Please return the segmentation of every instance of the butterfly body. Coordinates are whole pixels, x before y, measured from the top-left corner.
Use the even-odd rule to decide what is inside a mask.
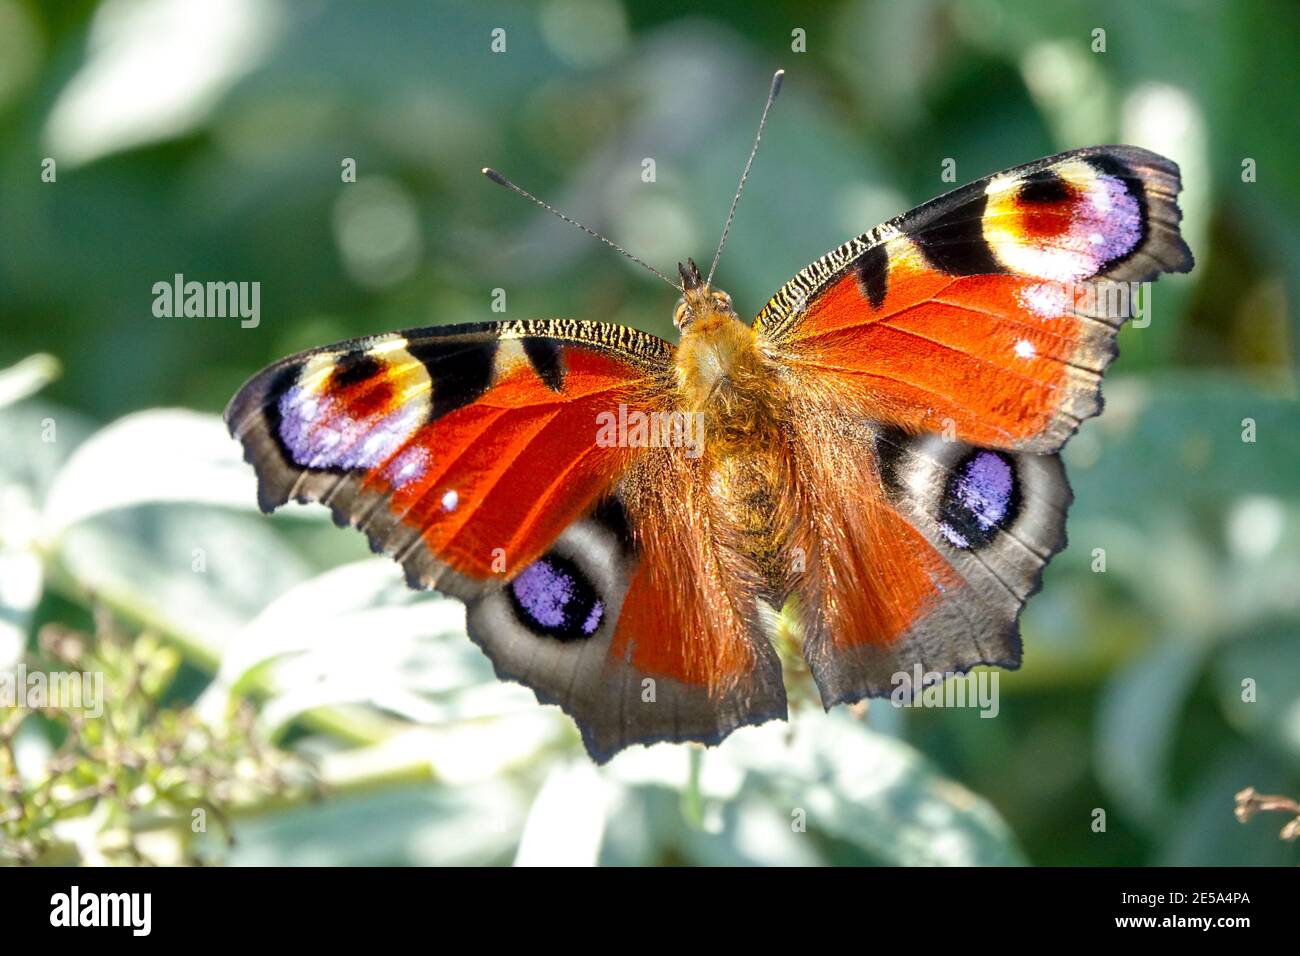
[[[918,667],[939,679],[984,664],[1016,668],[1022,656],[1016,619],[1051,557],[1064,546],[1070,491],[1058,452],[1083,419],[1100,411],[1100,376],[1115,355],[1115,335],[1130,311],[1128,284],[1191,268],[1191,254],[1178,234],[1177,167],[1134,146],[1077,149],[984,178],[858,236],[801,271],[774,295],[752,324],[739,320],[729,297],[684,265],[675,345],[626,327],[558,319],[434,327],[345,342],[289,357],[255,376],[231,402],[226,419],[259,474],[259,501],[267,512],[290,500],[321,502],[403,565],[410,585],[441,590],[466,601],[468,629],[503,678],[522,682],[575,717],[590,755],[603,761],[630,744],[687,740],[716,743],[737,727],[786,715],[782,668],[770,636],[783,608],[826,706],[890,693]]]

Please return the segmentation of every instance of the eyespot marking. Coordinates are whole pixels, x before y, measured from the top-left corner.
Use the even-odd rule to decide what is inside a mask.
[[[1052,204],[1066,202],[1073,199],[1074,195],[1069,186],[1051,170],[1047,169],[1032,175],[1025,180],[1019,188],[1018,201],[1023,204]]]
[[[604,604],[591,584],[574,563],[552,553],[531,564],[510,583],[509,592],[516,616],[524,627],[537,634],[563,641],[581,640],[592,636],[598,629],[604,617]]]
[[[980,548],[990,542],[1000,530],[1010,525],[1018,509],[1018,488],[1013,464],[1007,457],[995,452],[979,450],[955,468],[944,491],[939,518],[939,530],[950,543],[960,549]]]
[[[987,205],[984,213],[983,236],[1005,271],[1056,282],[1074,282],[1101,274],[1132,253],[1147,234],[1141,182],[1122,175],[1123,165],[1072,159],[1022,178],[1006,175],[995,176],[986,187]]]
[[[274,434],[287,458],[300,468],[341,471],[378,468],[397,455],[429,416],[429,378],[422,365],[409,359],[400,335],[379,340],[369,349],[315,353],[298,366],[287,369],[273,390],[275,410],[270,413]],[[400,475],[400,480],[409,480],[414,469]],[[405,459],[397,470],[414,463]]]
[[[361,383],[378,375],[383,367],[381,361],[373,354],[358,349],[341,355],[331,371],[329,387],[333,389],[342,388]]]

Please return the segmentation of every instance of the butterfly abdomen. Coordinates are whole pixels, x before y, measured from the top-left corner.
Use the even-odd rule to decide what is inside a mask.
[[[751,560],[763,584],[766,598],[779,607],[788,589],[785,554],[786,542],[785,524],[777,518],[781,504],[779,462],[771,447],[757,446],[746,454],[733,454],[715,459],[711,464],[711,488],[718,510],[729,532],[727,545]]]
[[[728,547],[748,557],[773,600],[781,599],[786,575],[783,568],[784,535],[775,514],[780,500],[779,462],[781,402],[776,371],[751,327],[740,322],[733,313],[718,310],[697,319],[684,333],[676,355],[677,399],[683,409],[703,417],[703,465],[717,517],[725,529]]]

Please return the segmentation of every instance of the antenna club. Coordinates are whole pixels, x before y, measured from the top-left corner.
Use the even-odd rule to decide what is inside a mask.
[[[761,115],[758,127],[751,150],[743,168],[735,195],[731,204],[723,229],[705,284],[711,286],[721,254],[726,243],[740,197],[742,193],[765,128],[770,110],[779,92],[784,75],[784,69],[778,69],[774,74],[768,96]]]
[[[505,187],[509,185],[505,178],[495,170],[489,167],[483,167],[480,172],[494,182]]]

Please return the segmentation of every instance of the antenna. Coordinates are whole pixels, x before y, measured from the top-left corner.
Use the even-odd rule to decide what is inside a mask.
[[[575,226],[609,246],[663,280],[681,293],[682,288],[657,269],[642,260],[614,242],[561,212],[520,187],[493,169],[485,167],[480,171],[494,182],[513,191],[537,204],[562,220]]]
[[[755,156],[768,118],[768,114],[780,90],[784,75],[784,69],[778,69],[773,77],[768,96],[750,154],[746,162],[723,229],[722,235],[709,272],[706,284],[711,286],[715,270],[726,242],[739,200]]]

